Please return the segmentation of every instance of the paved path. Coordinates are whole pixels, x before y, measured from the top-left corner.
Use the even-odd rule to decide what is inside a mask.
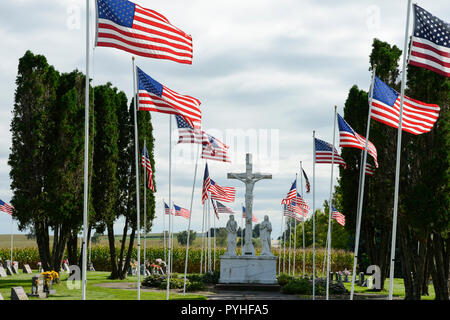
[[[303,296],[287,294],[283,294],[279,292],[248,291],[219,290],[213,287],[209,287],[207,291],[202,291],[192,292],[195,294],[206,296],[208,300],[311,300],[311,296]],[[114,283],[106,283],[96,284],[95,286],[110,288],[115,289],[136,290],[136,282],[118,282]],[[371,295],[367,294],[359,294],[355,293],[354,298],[356,300],[387,300],[387,296],[374,294]],[[161,292],[161,290],[155,288],[141,287],[141,292]],[[345,296],[334,296],[329,300],[349,300],[349,295]],[[182,290],[170,289],[171,293],[182,293]],[[325,300],[325,296],[317,296],[315,300]],[[394,297],[395,300],[402,299]]]

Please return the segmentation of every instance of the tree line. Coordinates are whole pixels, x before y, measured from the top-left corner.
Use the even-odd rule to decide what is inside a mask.
[[[19,61],[13,115],[11,123],[12,145],[8,163],[10,167],[11,188],[13,195],[11,202],[15,209],[12,217],[18,221],[19,230],[31,229],[35,236],[43,270],[60,270],[62,260],[66,252],[71,264],[81,264],[77,240],[83,224],[84,149],[85,75],[77,70],[67,73],[61,73],[48,63],[44,56],[27,51]],[[89,195],[88,212],[89,220],[88,239],[93,231],[101,234],[106,232],[108,237],[112,279],[125,278],[137,230],[135,158],[134,147],[134,101],[128,102],[126,94],[109,83],[90,88],[89,119]],[[150,112],[138,112],[139,149],[141,152],[145,139],[154,174],[153,139]],[[151,229],[155,213],[155,199],[152,192],[146,192],[147,209],[146,220],[147,232]],[[123,239],[117,256],[113,223],[120,218],[124,219]],[[140,196],[143,200],[143,169],[140,165]],[[144,222],[143,201],[141,201],[140,218]],[[53,240],[50,244],[50,233],[53,233]]]

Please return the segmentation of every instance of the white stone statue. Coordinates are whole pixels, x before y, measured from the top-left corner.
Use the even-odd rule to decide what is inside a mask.
[[[262,248],[261,251],[261,256],[265,256],[266,255],[271,256],[273,255],[271,251],[271,236],[272,226],[267,215],[264,216],[264,220],[260,225],[260,235]]]
[[[227,250],[224,255],[229,256],[237,256],[235,248],[236,250],[237,230],[237,223],[234,219],[234,215],[230,215],[228,221],[226,225],[227,237]]]

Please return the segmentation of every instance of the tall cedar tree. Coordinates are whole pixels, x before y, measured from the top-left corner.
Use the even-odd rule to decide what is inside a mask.
[[[61,75],[51,66],[47,62],[45,57],[27,51],[19,61],[13,117],[11,124],[12,140],[11,152],[9,158],[11,185],[13,196],[11,202],[15,209],[13,217],[19,222],[19,230],[34,229],[43,270],[59,270],[66,243],[71,231],[80,227],[80,209],[82,196],[83,172],[82,173],[84,144],[83,138],[84,108],[84,76],[77,71]],[[50,247],[50,231],[54,232],[54,240]]]

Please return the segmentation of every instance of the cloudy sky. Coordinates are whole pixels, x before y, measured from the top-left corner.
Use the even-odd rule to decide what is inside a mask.
[[[161,1],[139,0],[141,6],[153,9],[164,15],[176,26],[193,36],[194,58],[192,65],[183,65],[168,61],[136,57],[136,64],[152,77],[177,92],[194,96],[202,102],[203,124],[205,130],[230,146],[232,164],[209,161],[210,176],[220,185],[237,187],[237,200],[230,206],[238,212],[244,199],[244,186],[240,181],[226,179],[226,172],[243,172],[245,168],[245,152],[253,153],[254,171],[272,173],[273,179],[257,182],[254,192],[254,213],[260,221],[267,213],[273,225],[272,239],[280,235],[281,210],[280,201],[286,194],[299,169],[300,160],[312,183],[313,174],[312,151],[312,131],[316,130],[316,137],[331,142],[333,135],[333,109],[336,104],[341,115],[348,91],[354,83],[363,89],[368,90],[370,79],[368,59],[374,37],[403,48],[407,0],[384,1],[368,0],[315,1],[301,0],[220,0]],[[85,72],[85,11],[85,0],[15,0],[3,5],[0,14],[0,36],[2,43],[0,59],[0,199],[9,202],[11,198],[8,158],[11,145],[10,123],[12,115],[18,60],[27,50],[46,56],[49,63],[61,72],[69,72],[75,69]],[[131,54],[114,49],[98,47],[91,51],[91,77],[95,86],[109,82],[132,98],[132,75]],[[152,232],[162,232],[162,201],[168,197],[169,145],[169,116],[155,113],[151,117],[154,128],[157,194],[157,215]],[[172,200],[179,206],[189,208],[195,164],[195,148],[188,145],[175,145],[177,138],[176,124],[172,124]],[[317,164],[316,169],[316,208],[320,208],[329,196],[331,165]],[[192,229],[199,231],[202,223],[201,184],[205,162],[199,160],[193,210]],[[450,21],[450,3],[445,0],[416,1],[422,7],[446,21]],[[11,218],[5,214],[0,214],[0,234],[11,233]],[[187,219],[174,217],[174,232],[187,229]],[[94,34],[95,2],[91,1],[92,40]],[[224,226],[228,218],[224,214],[215,226]],[[116,225],[116,232],[121,232],[123,223],[119,220]],[[304,196],[312,207],[312,193]],[[19,232],[14,222],[12,232]]]

